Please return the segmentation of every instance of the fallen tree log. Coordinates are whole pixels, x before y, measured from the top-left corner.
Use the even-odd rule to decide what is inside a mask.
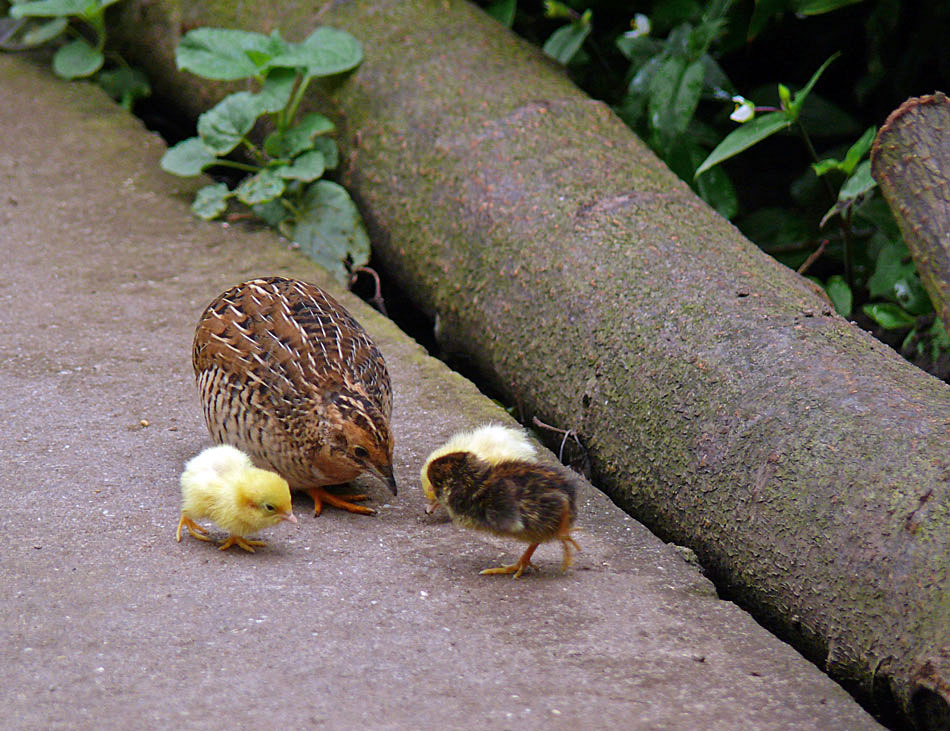
[[[546,421],[575,429],[587,446],[596,484],[662,537],[693,547],[720,586],[871,704],[933,728],[950,722],[950,455],[950,390],[838,316],[799,277],[762,253],[676,179],[605,106],[582,95],[542,55],[464,2],[386,0],[327,4],[318,21],[348,29],[366,44],[366,60],[354,76],[326,92],[320,103],[334,106],[347,153],[344,177],[373,229],[376,257],[436,323],[441,344],[466,355],[497,388]],[[237,11],[227,4],[138,1],[122,6],[123,51],[147,65],[157,88],[199,112],[225,91],[174,71],[171,53],[181,29],[204,25],[283,30],[286,37],[303,37],[318,19],[295,6],[266,2]]]
[[[930,297],[943,324],[950,322],[950,146],[947,141],[950,130],[950,101],[945,94],[938,92],[933,95],[909,99],[891,114],[879,131],[871,152],[872,170],[892,211]]]

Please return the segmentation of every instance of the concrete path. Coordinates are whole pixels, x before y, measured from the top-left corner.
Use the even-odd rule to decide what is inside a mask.
[[[543,545],[535,558],[542,570],[521,579],[477,576],[478,569],[518,556],[514,543],[459,530],[443,519],[426,516],[417,473],[428,452],[455,431],[507,415],[355,298],[338,294],[376,339],[386,358],[394,381],[397,499],[367,482],[380,514],[372,519],[331,510],[313,519],[307,498],[295,501],[300,526],[281,526],[268,533],[269,546],[253,555],[173,536],[179,509],[178,478],[184,461],[211,443],[201,420],[190,364],[192,330],[203,307],[226,286],[256,275],[284,274],[328,285],[325,275],[268,232],[195,220],[188,210],[193,184],[167,176],[157,167],[164,145],[89,84],[57,81],[46,69],[0,54],[0,414],[0,544],[2,728],[409,728],[858,729],[880,728],[843,690],[731,603],[720,601],[700,571],[589,487],[580,497],[577,566],[561,575],[559,547]]]

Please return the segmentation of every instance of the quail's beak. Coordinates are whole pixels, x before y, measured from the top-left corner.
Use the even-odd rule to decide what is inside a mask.
[[[386,483],[394,496],[397,495],[397,486],[394,475],[393,470],[391,465],[387,465],[386,467],[380,469],[378,468],[373,471],[380,477],[380,479]]]

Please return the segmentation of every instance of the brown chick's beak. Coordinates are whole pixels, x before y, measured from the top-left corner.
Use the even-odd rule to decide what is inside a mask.
[[[292,523],[299,523],[296,517],[291,511],[290,513],[282,514],[281,519],[284,521]]]
[[[438,508],[440,504],[437,500],[431,500],[427,505],[425,509],[425,514],[430,515],[435,512]]]

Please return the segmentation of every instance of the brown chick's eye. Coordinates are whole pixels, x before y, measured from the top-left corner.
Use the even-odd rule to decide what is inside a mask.
[[[369,453],[364,447],[360,446],[356,446],[353,450],[353,455],[358,459],[363,460],[369,458]]]

